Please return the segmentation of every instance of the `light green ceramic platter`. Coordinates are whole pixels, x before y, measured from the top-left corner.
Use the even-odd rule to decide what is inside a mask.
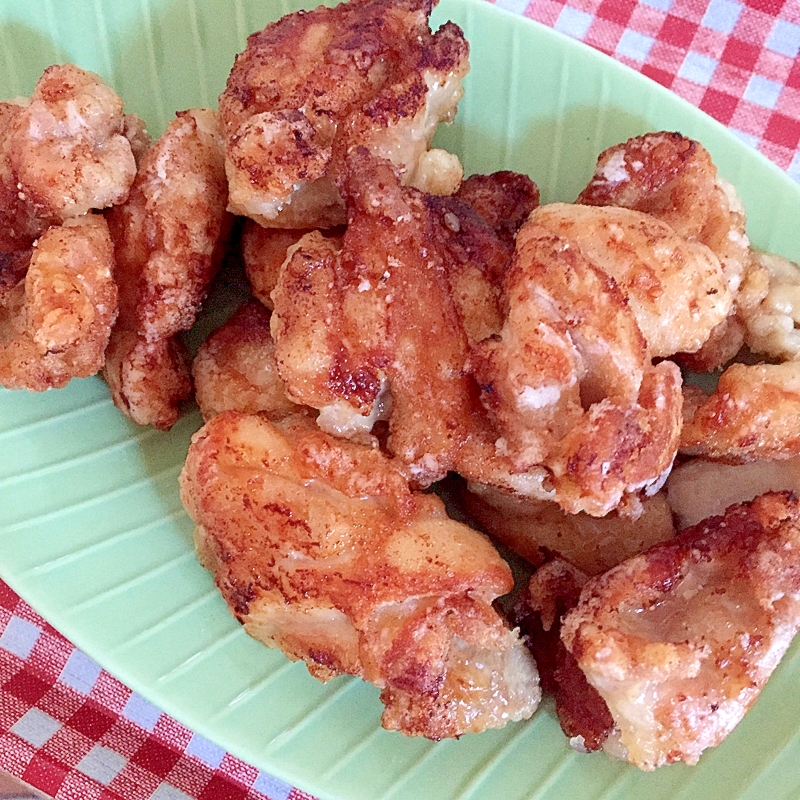
[[[196,414],[183,418],[169,434],[133,428],[112,406],[103,383],[92,378],[43,395],[0,391],[0,575],[64,634],[122,680],[192,728],[260,768],[321,797],[351,800],[537,799],[542,800],[780,800],[800,797],[800,653],[795,646],[739,729],[696,767],[671,766],[648,775],[599,755],[577,755],[570,750],[549,708],[543,708],[530,722],[437,744],[380,730],[377,690],[346,678],[319,685],[299,666],[250,640],[228,614],[210,579],[192,555],[191,528],[178,499],[176,480],[191,432],[200,424]],[[600,149],[632,135],[655,129],[679,130],[706,143],[725,176],[737,185],[749,210],[751,239],[758,244],[800,260],[800,188],[722,128],[668,92],[601,55],[537,25],[476,0],[444,0],[435,13],[437,23],[451,17],[463,27],[472,45],[472,69],[456,124],[440,134],[439,143],[460,153],[468,172],[512,168],[530,173],[541,187],[544,200],[572,200],[587,179]],[[176,109],[213,103],[247,34],[299,5],[268,0],[0,0],[0,96],[28,95],[42,70],[55,61],[71,61],[102,74],[158,134]]]

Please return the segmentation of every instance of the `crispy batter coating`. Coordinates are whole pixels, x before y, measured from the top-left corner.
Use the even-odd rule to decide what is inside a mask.
[[[196,399],[205,421],[225,410],[234,410],[246,413],[262,413],[269,419],[277,421],[293,413],[299,412],[302,408],[288,399],[283,382],[278,375],[275,357],[275,347],[270,332],[270,312],[259,302],[254,299],[241,306],[227,322],[208,337],[198,351],[192,366]]]
[[[58,222],[84,214],[93,209],[104,209],[124,201],[137,170],[130,142],[124,134],[125,124],[121,99],[93,73],[85,71],[73,65],[49,66],[37,84],[29,103],[15,116],[8,146],[8,158],[23,200],[39,218],[52,222]]]
[[[302,238],[286,263],[273,294],[275,309],[271,322],[279,371],[293,400],[320,409],[319,425],[340,436],[369,432],[376,419],[389,415],[389,450],[405,464],[416,482],[426,486],[452,470],[483,459],[476,451],[493,455],[495,435],[487,428],[473,379],[464,369],[469,353],[468,340],[450,282],[451,271],[463,269],[453,260],[452,248],[467,246],[454,241],[455,236],[467,237],[471,227],[482,225],[482,236],[493,237],[492,229],[467,206],[401,186],[395,168],[360,149],[350,154],[343,190],[348,202],[349,224],[341,248],[315,231]],[[474,275],[488,274],[492,268],[479,259],[508,251],[496,236],[493,249],[472,248],[469,266]]]
[[[116,325],[105,376],[111,388],[115,404],[134,421],[167,429],[177,420],[180,402],[190,395],[191,385],[184,347],[175,336],[193,325],[202,300],[221,261],[232,220],[226,209],[227,193],[221,135],[215,113],[207,110],[180,112],[161,138],[144,154],[127,202],[108,212],[109,226],[114,240],[117,264],[115,277],[120,288],[120,317]]]
[[[313,675],[324,680],[343,673],[358,675],[382,688],[384,727],[436,739],[505,725],[507,721],[530,717],[539,701],[538,676],[533,662],[516,633],[509,630],[492,607],[492,600],[512,588],[511,572],[484,536],[448,518],[440,500],[433,495],[413,494],[401,473],[379,450],[332,438],[301,417],[276,426],[261,416],[225,412],[213,418],[193,439],[181,479],[182,499],[197,526],[197,548],[233,612],[251,635],[284,651],[291,659],[303,659]]]
[[[536,570],[530,580],[526,591],[521,594],[513,610],[512,618],[519,627],[528,646],[536,659],[543,690],[554,695],[559,722],[572,747],[581,752],[600,750],[614,729],[614,721],[604,700],[593,686],[589,683],[572,655],[563,644],[560,637],[562,617],[579,602],[581,590],[590,577],[566,561],[557,557],[548,561]]]
[[[20,192],[16,173],[11,162],[11,151],[12,135],[15,130],[15,122],[24,111],[24,106],[14,103],[0,103],[0,253],[4,257],[19,253],[25,254],[37,237],[47,229],[49,223],[37,217],[35,211]],[[3,284],[8,285],[10,280],[4,266]]]
[[[152,138],[147,130],[145,122],[135,114],[125,114],[123,120],[123,134],[128,140],[138,169],[143,157],[152,145]]]
[[[464,497],[464,504],[470,516],[487,532],[531,563],[537,566],[548,554],[556,554],[590,576],[600,573],[656,543],[671,538],[674,534],[672,512],[663,493],[643,499],[641,516],[632,518],[614,513],[598,518],[583,514],[568,514],[552,501],[516,497],[492,488],[472,485]]]
[[[585,204],[622,206],[650,214],[668,224],[683,238],[707,245],[719,258],[730,290],[739,305],[759,301],[748,294],[738,295],[751,265],[745,210],[733,186],[719,176],[709,154],[701,144],[678,133],[656,132],[633,138],[605,150],[599,157],[595,174],[576,202]],[[735,356],[742,342],[740,324],[732,325],[721,323],[721,329],[713,332],[708,351],[703,347],[686,360],[691,369],[708,370],[721,366]]]
[[[489,175],[473,175],[464,182],[454,197],[425,197],[426,205],[439,233],[437,237],[452,296],[470,346],[501,331],[503,316],[503,282],[512,260],[516,233],[531,212],[538,204],[538,188],[528,177],[512,172],[500,172]]]
[[[3,301],[0,305],[0,384],[7,388],[37,391],[62,387],[73,377],[86,377],[96,374],[104,364],[104,353],[117,311],[118,292],[112,278],[113,249],[106,222],[101,216],[87,215],[50,228],[39,238],[23,277],[14,286],[2,292]],[[16,261],[18,268],[24,259]]]
[[[690,455],[699,455],[731,463],[739,463],[756,459],[784,459],[800,454],[800,362],[787,362],[776,365],[762,364],[752,365],[733,363],[720,377],[717,387],[694,411],[685,422],[681,434],[680,451]]]
[[[776,255],[762,252],[753,252],[753,260],[763,271],[753,270],[755,280],[767,281],[761,303],[743,311],[742,315],[746,329],[745,340],[751,351],[782,360],[800,360],[800,288],[800,265]]]
[[[190,327],[223,253],[231,220],[225,209],[227,198],[220,133],[215,112],[200,109],[179,113],[162,136],[144,156],[127,202],[109,212],[108,217],[116,248],[118,264],[116,275],[122,291],[121,322],[126,329],[135,329],[150,341],[167,337]]]
[[[18,300],[19,293],[15,290],[24,281],[31,258],[31,249],[26,249],[9,253],[0,252],[0,308],[9,307],[14,307]]]
[[[615,281],[568,241],[536,223],[535,216],[518,232],[514,264],[506,276],[505,289],[508,311],[501,333],[474,347],[472,359],[482,391],[482,398],[502,433],[502,445],[520,471],[542,464],[551,471],[556,501],[567,511],[602,516],[639,491],[657,487],[670,468],[676,452],[681,419],[682,397],[679,370],[669,361],[650,367],[646,343],[626,300]]]
[[[683,353],[675,358],[687,370],[697,373],[706,373],[721,369],[739,354],[745,342],[745,326],[738,313],[729,315],[715,328],[711,332],[709,337],[699,350],[692,353]]]
[[[647,213],[667,223],[681,236],[688,240],[704,243],[719,257],[732,293],[738,292],[749,261],[749,243],[745,230],[746,220],[744,208],[732,185],[719,176],[708,152],[701,144],[678,133],[656,132],[632,138],[623,143],[607,148],[599,157],[595,174],[575,202],[591,205],[626,207]]]
[[[188,352],[180,337],[170,337],[150,342],[134,331],[114,328],[106,352],[103,376],[109,386],[114,404],[133,421],[140,425],[150,425],[161,430],[168,430],[177,420],[180,405],[191,393],[191,381]]]
[[[430,0],[361,0],[289,15],[248,38],[247,49],[238,56],[219,102],[225,139],[231,210],[268,226],[287,228],[328,228],[345,222],[345,206],[335,184],[348,151],[362,144],[379,156],[390,159],[402,174],[405,183],[426,187],[436,182],[440,191],[455,191],[462,176],[460,165],[455,170],[451,158],[426,155],[439,121],[452,119],[462,92],[461,80],[468,70],[468,46],[459,28],[449,22],[433,35],[429,29]]]
[[[695,352],[706,342],[714,329],[728,316],[734,302],[718,258],[706,245],[682,239],[668,224],[640,211],[619,207],[594,207],[575,204],[554,203],[538,207],[531,217],[539,224],[579,247],[582,252],[614,279],[626,297],[640,329],[646,340],[652,357],[668,357],[680,352]]]
[[[561,638],[588,679],[606,701],[618,729],[617,737],[627,760],[644,770],[679,761],[694,764],[705,750],[720,743],[751,706],[800,626],[800,510],[796,496],[768,493],[746,505],[733,506],[722,516],[711,518],[681,533],[673,542],[660,544],[585,584],[578,605],[563,618]]]
[[[495,231],[509,246],[513,247],[516,234],[532,210],[538,206],[540,197],[538,187],[528,176],[510,171],[500,171],[486,175],[477,174],[470,176],[463,181],[454,196],[474,209]]]
[[[242,232],[241,241],[242,253],[246,274],[251,286],[253,295],[267,308],[272,309],[273,305],[271,294],[277,284],[281,268],[286,260],[289,250],[298,243],[303,236],[312,231],[300,229],[265,228],[251,220],[246,220]],[[332,240],[337,247],[341,247],[341,240],[345,227],[338,227],[327,231],[320,231],[320,235]]]

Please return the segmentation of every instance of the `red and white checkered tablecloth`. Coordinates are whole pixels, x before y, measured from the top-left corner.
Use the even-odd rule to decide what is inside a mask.
[[[310,800],[312,797],[242,762],[165,714],[120,682],[72,645],[8,587],[0,581],[0,768],[58,800]]]
[[[310,796],[242,762],[166,715],[114,678],[61,636],[27,604],[0,581],[0,768],[51,796],[65,800],[310,800]],[[583,41],[656,80],[719,120],[800,182],[800,0],[531,0],[497,0],[497,5],[536,20]]]
[[[667,87],[730,128],[800,182],[800,0],[601,0],[531,0],[497,0],[496,4],[536,20],[595,47]]]

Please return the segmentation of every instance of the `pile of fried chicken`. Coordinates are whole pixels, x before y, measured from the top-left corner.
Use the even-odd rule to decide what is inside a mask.
[[[732,731],[777,665],[800,625],[800,432],[800,266],[749,246],[744,208],[701,144],[676,133],[648,133],[607,149],[576,202],[543,204],[531,178],[510,172],[464,177],[458,157],[430,146],[438,124],[454,117],[468,66],[468,45],[456,24],[429,30],[430,0],[352,0],[342,5],[289,15],[249,38],[214,109],[181,111],[156,142],[99,77],[73,66],[51,66],[28,99],[0,105],[0,386],[38,391],[101,372],[118,407],[136,423],[167,430],[193,392],[206,423],[193,439],[179,483],[184,504],[195,523],[197,550],[233,613],[251,635],[304,663],[316,678],[357,675],[381,688],[384,727],[436,739],[497,727],[532,716],[544,690],[554,694],[562,727],[578,750],[605,750],[646,770],[674,761],[692,762]],[[184,342],[216,275],[240,263],[251,295],[192,355]],[[445,478],[456,516],[432,490]],[[523,566],[516,587],[507,555]]]

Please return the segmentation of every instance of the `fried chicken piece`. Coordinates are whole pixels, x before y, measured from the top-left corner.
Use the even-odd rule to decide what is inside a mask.
[[[102,375],[109,387],[114,404],[132,421],[143,426],[150,425],[161,430],[168,430],[178,418],[180,404],[191,395],[191,379],[188,350],[180,338],[176,336],[150,342],[135,331],[115,328],[109,341]]]
[[[488,175],[474,175],[466,180],[453,197],[425,197],[428,212],[438,225],[438,240],[452,296],[470,346],[501,331],[503,318],[503,281],[512,261],[515,237],[519,228],[538,203],[539,194],[536,185],[526,176],[511,172],[499,172]]]
[[[512,612],[512,620],[519,628],[537,663],[543,690],[554,696],[559,723],[573,748],[582,752],[589,752],[601,749],[614,729],[614,721],[605,702],[595,688],[591,686],[572,655],[566,648],[560,638],[561,618],[579,602],[581,590],[590,577],[566,561],[557,557],[548,561],[536,570],[529,582],[526,592],[522,593]]]
[[[59,222],[85,214],[92,209],[102,209],[124,202],[135,175],[136,165],[130,142],[126,136],[122,101],[98,76],[72,65],[50,66],[38,82],[28,105],[15,115],[8,143],[8,161],[18,184],[17,188],[21,198],[38,218],[51,222]]]
[[[3,301],[0,305],[0,384],[6,388],[36,391],[64,387],[72,377],[86,377],[96,374],[104,364],[104,353],[117,311],[117,288],[112,279],[113,249],[106,222],[101,216],[87,215],[50,228],[38,239],[23,278],[2,293]]]
[[[123,123],[123,134],[129,142],[137,167],[139,166],[143,157],[152,145],[152,138],[147,130],[145,122],[135,114],[124,114]]]
[[[696,457],[672,469],[665,487],[669,505],[673,512],[679,529],[689,527],[709,517],[723,514],[728,507],[737,503],[748,502],[767,492],[790,491],[800,495],[800,457],[777,461],[769,460],[757,460],[742,464],[727,464]]]
[[[7,307],[14,307],[19,294],[15,289],[24,281],[31,258],[31,249],[7,253],[0,252],[0,309]]]
[[[26,261],[29,257],[28,251],[35,239],[48,228],[48,222],[37,217],[34,210],[20,190],[17,177],[11,161],[10,152],[16,121],[24,111],[24,106],[14,103],[0,103],[0,253],[5,258],[11,258],[16,261]],[[2,285],[7,286],[12,285],[11,276],[4,262]],[[15,268],[15,273],[19,272],[19,268]]]
[[[263,417],[224,411],[209,422],[193,439],[181,478],[182,500],[197,526],[197,549],[234,614],[252,636],[271,646],[279,646],[289,658],[304,660],[311,674],[323,681],[343,673],[357,675],[381,688],[384,728],[437,739],[475,732],[531,716],[539,701],[537,668],[516,633],[506,628],[491,602],[513,586],[510,570],[484,536],[448,518],[438,497],[411,493],[403,474],[377,449],[338,440],[314,428],[307,418],[288,420],[277,427]]]
[[[459,217],[445,201],[401,185],[394,167],[361,149],[350,154],[342,190],[348,202],[349,222],[341,248],[315,231],[303,237],[286,262],[273,295],[275,309],[271,323],[279,371],[292,400],[321,410],[318,424],[336,435],[359,435],[370,430],[377,419],[389,416],[388,449],[408,467],[415,481],[424,486],[469,463],[485,460],[477,451],[493,455],[495,434],[486,427],[473,378],[464,371],[470,348],[450,281],[451,271],[458,268],[450,250],[464,244],[470,226],[482,226],[480,237],[493,237],[492,229],[465,205],[458,206],[466,212]],[[476,263],[485,250],[473,247],[470,265],[476,275],[488,273],[492,267]],[[458,228],[463,244],[454,241],[453,225]],[[495,246],[507,254],[505,246],[495,237]],[[486,252],[494,258],[499,250],[491,248]]]
[[[731,463],[740,463],[756,459],[786,459],[800,454],[800,362],[787,362],[776,365],[762,364],[752,365],[734,363],[720,376],[717,388],[702,402],[685,422],[681,433],[680,450],[686,454],[706,457]]]
[[[633,138],[605,150],[599,157],[595,174],[576,202],[592,205],[626,207],[650,214],[668,224],[683,238],[706,245],[719,257],[730,291],[736,299],[735,314],[740,303],[746,305],[759,300],[740,292],[751,264],[745,209],[733,186],[719,176],[708,152],[701,144],[678,133],[656,132]],[[741,325],[721,323],[723,327],[712,334],[709,352],[702,348],[687,359],[690,368],[705,371],[721,366],[735,356],[741,344]]]
[[[712,330],[708,338],[699,350],[692,353],[682,353],[675,356],[675,360],[685,369],[698,374],[708,373],[721,369],[739,354],[745,343],[745,326],[740,318],[740,314],[731,314]]]
[[[461,81],[468,69],[468,46],[459,28],[449,22],[434,34],[428,28],[431,0],[357,0],[337,6],[290,14],[249,37],[246,50],[238,55],[219,103],[225,141],[231,210],[272,228],[328,228],[345,222],[345,205],[336,185],[348,151],[359,144],[392,161],[407,184],[455,191],[463,175],[456,158],[442,153],[429,155],[428,148],[439,122],[451,119],[462,93]]]
[[[126,199],[135,172],[135,163],[130,142],[124,133],[135,127],[133,118],[123,115],[121,99],[95,75],[72,65],[48,67],[39,81],[30,100],[0,104],[0,254],[24,253],[49,226],[86,213],[92,209],[102,209]]]
[[[196,400],[206,421],[225,410],[234,410],[252,414],[263,413],[268,419],[277,421],[293,413],[298,413],[302,408],[288,399],[283,382],[278,375],[275,357],[275,346],[270,333],[270,312],[259,302],[254,299],[241,306],[228,321],[210,335],[201,346],[192,364]]]
[[[601,515],[663,475],[674,455],[681,406],[679,373],[672,363],[649,368],[646,344],[619,290],[605,273],[590,265],[584,271],[590,283],[562,303],[579,303],[611,339],[611,347],[585,325],[582,354],[571,345],[564,322],[560,343],[570,361],[565,377],[573,396],[573,417],[553,439],[560,447],[520,455],[513,445],[497,447],[498,434],[480,405],[475,377],[469,373],[470,342],[482,329],[491,335],[501,320],[500,300],[493,287],[508,274],[509,247],[477,213],[458,198],[437,198],[401,186],[392,167],[361,150],[350,154],[343,190],[348,202],[349,223],[341,249],[315,232],[302,238],[283,267],[273,297],[276,308],[271,322],[279,371],[292,400],[321,410],[319,425],[340,436],[369,432],[376,419],[389,414],[388,449],[408,467],[410,476],[423,487],[455,470],[473,482],[501,487],[528,496],[552,499],[553,490],[542,485],[551,471],[559,499],[570,511],[585,510]],[[478,369],[477,378],[493,401],[500,396],[497,363],[494,374]],[[581,403],[587,396],[599,400],[594,410],[584,415]],[[475,282],[481,292],[462,292],[461,278]],[[542,436],[539,420],[531,424],[532,436]],[[624,396],[627,405],[600,401]],[[521,358],[515,353],[508,360],[516,370]],[[608,300],[600,311],[595,308],[598,298]],[[589,375],[579,388],[576,375]],[[483,309],[471,298],[485,298]],[[488,338],[486,350],[496,343]]]
[[[577,199],[577,203],[599,206],[620,206],[647,213],[666,223],[685,239],[706,245],[720,258],[731,293],[739,290],[750,259],[745,210],[733,186],[719,176],[708,151],[699,143],[678,133],[654,132],[635,137],[605,150],[599,157],[594,175]]]
[[[288,256],[290,248],[294,247],[309,230],[294,229],[265,228],[251,220],[245,220],[241,239],[242,253],[246,274],[251,286],[253,295],[267,308],[273,309],[271,293],[275,289],[281,269]],[[340,248],[344,227],[339,227],[328,231],[322,231],[319,233]]]
[[[745,310],[742,315],[746,328],[745,341],[753,352],[783,360],[800,360],[800,333],[798,329],[800,322],[800,265],[777,255],[763,252],[753,252],[753,258],[762,269],[755,279],[767,282],[763,292],[763,298],[759,304]]]
[[[660,541],[672,538],[674,531],[672,512],[663,493],[643,499],[641,516],[633,518],[612,512],[608,516],[597,518],[582,513],[569,515],[553,501],[517,497],[490,487],[470,485],[470,491],[464,493],[463,501],[468,514],[488,533],[534,565],[540,564],[549,553],[558,555],[588,575],[598,574]]]
[[[682,410],[681,379],[677,366],[667,361],[650,367],[647,346],[628,303],[614,280],[567,240],[536,223],[535,214],[518,232],[515,260],[504,281],[508,312],[501,333],[473,347],[472,361],[485,404],[502,435],[501,445],[520,472],[539,464],[550,470],[555,499],[567,512],[603,516],[643,490],[656,491],[670,468],[677,449]]]
[[[510,171],[500,171],[486,175],[476,174],[465,179],[458,188],[455,197],[469,206],[494,229],[498,236],[513,249],[516,233],[528,217],[531,211],[539,205],[540,197],[538,187],[528,176]]]
[[[185,348],[176,336],[193,325],[200,305],[222,258],[233,218],[226,212],[227,192],[220,130],[215,113],[207,110],[180,112],[161,138],[144,154],[127,202],[107,213],[118,264],[114,275],[120,287],[120,317],[114,329],[105,376],[111,388],[115,404],[134,421],[166,430],[178,419],[179,403],[192,393]]]
[[[647,342],[652,357],[668,357],[680,352],[695,352],[708,340],[711,333],[728,315],[733,305],[733,296],[729,289],[718,258],[706,245],[682,239],[668,224],[639,211],[613,206],[598,207],[552,202],[533,211],[532,220],[565,238],[614,279],[626,297],[639,327]]]
[[[767,494],[685,530],[672,542],[660,544],[585,584],[578,605],[563,618],[561,638],[590,682],[605,700],[619,730],[614,734],[627,760],[646,771],[671,762],[696,763],[703,751],[720,743],[752,705],[800,626],[800,510],[796,496],[786,494]]]

